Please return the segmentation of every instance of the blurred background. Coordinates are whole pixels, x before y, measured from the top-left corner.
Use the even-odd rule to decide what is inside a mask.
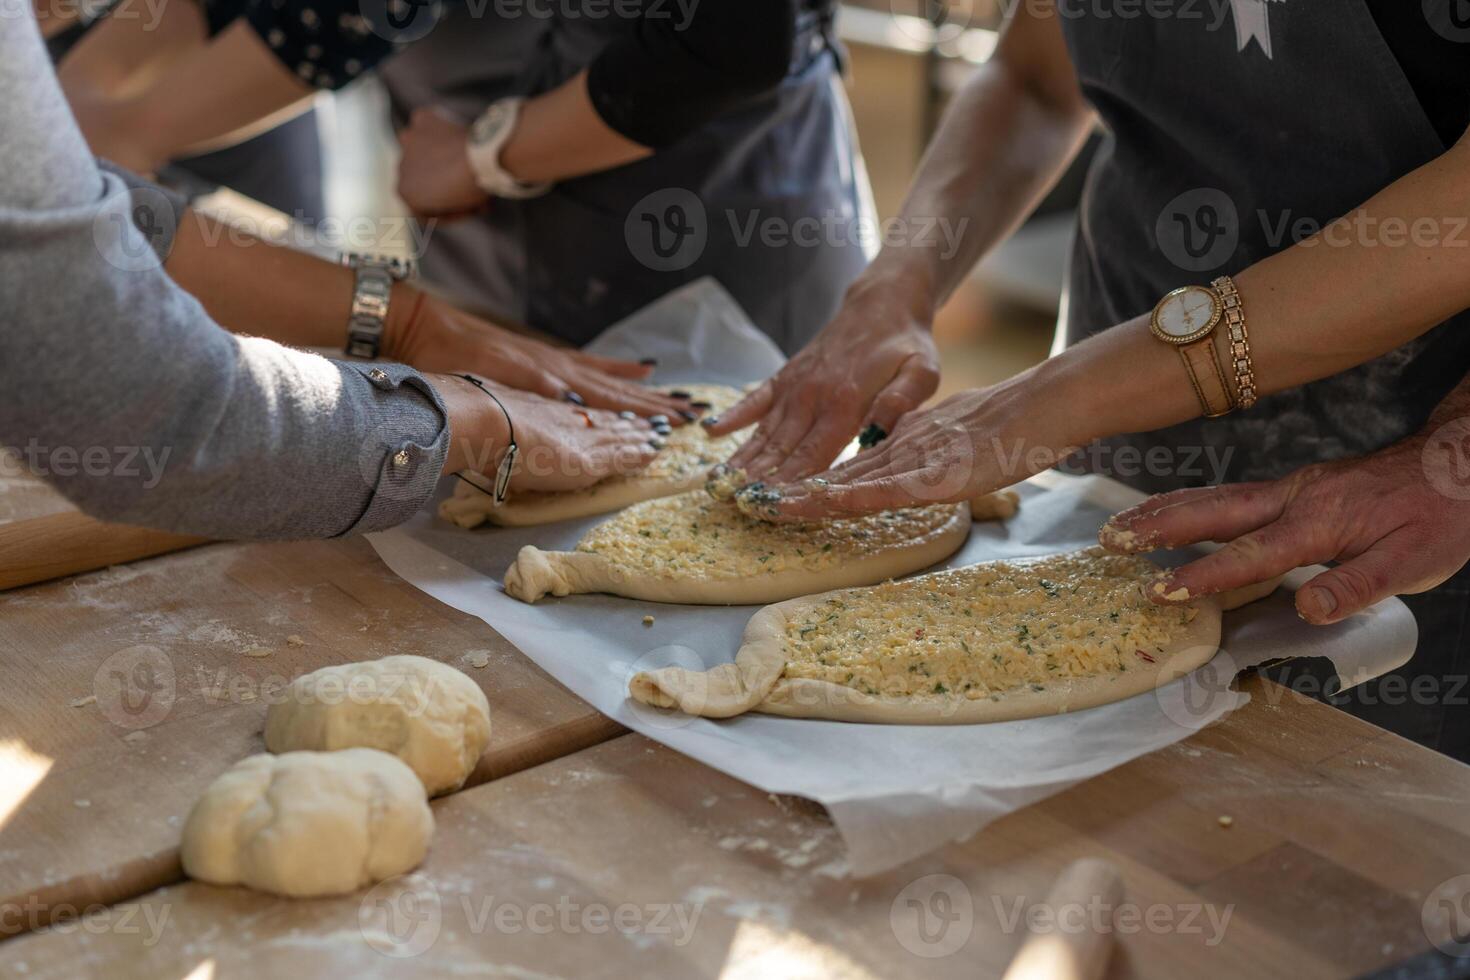
[[[1000,0],[845,0],[837,27],[849,53],[847,84],[880,218],[896,215],[923,150],[954,91],[993,52],[1001,19]],[[301,142],[318,147],[324,191],[318,201],[290,196],[282,158],[279,174],[252,161],[242,180],[237,147],[221,146],[169,168],[163,179],[211,192],[213,174],[230,172],[235,191],[214,191],[195,205],[222,215],[244,214],[256,228],[286,227],[286,219],[271,204],[311,221],[330,218],[337,227],[353,218],[402,216],[408,212],[392,192],[397,164],[395,140],[388,124],[388,97],[375,74],[335,93],[322,93],[269,121],[277,130],[253,137],[253,141],[291,143],[293,166],[301,166]],[[945,363],[940,398],[954,391],[999,381],[1045,357],[1051,346],[1083,170],[1091,147],[1014,238],[982,264],[939,314],[934,330]],[[412,237],[402,234],[374,251],[407,251]]]
[[[167,167],[159,177],[196,195],[194,207],[225,217],[241,219],[251,231],[285,240],[335,258],[342,241],[313,236],[312,226],[343,228],[355,219],[405,217],[407,210],[394,193],[398,146],[390,128],[387,93],[376,76],[371,74],[339,92],[322,92],[253,128]],[[880,219],[895,215],[927,142],[955,90],[995,49],[1001,0],[845,0],[836,25],[849,54],[847,85]],[[936,397],[1002,380],[1046,357],[1051,347],[1080,186],[1089,148],[1021,230],[969,278],[936,318],[935,333],[943,361],[943,382]],[[0,471],[0,523],[68,508],[52,489],[26,474],[12,476]],[[304,165],[321,167],[321,192],[302,199],[288,169]],[[409,255],[413,236],[402,232],[370,250]],[[64,33],[52,39],[53,55],[66,50],[76,39]],[[261,146],[289,149],[274,157]],[[227,173],[234,189],[218,188]],[[408,229],[408,220],[385,224]]]

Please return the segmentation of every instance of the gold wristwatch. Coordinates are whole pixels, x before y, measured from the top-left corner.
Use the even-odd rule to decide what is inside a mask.
[[[1220,364],[1213,340],[1213,335],[1222,318],[1224,306],[1222,299],[1214,290],[1203,286],[1191,285],[1170,291],[1157,305],[1150,318],[1150,329],[1155,337],[1177,349],[1207,418],[1227,415],[1235,406],[1225,374]]]

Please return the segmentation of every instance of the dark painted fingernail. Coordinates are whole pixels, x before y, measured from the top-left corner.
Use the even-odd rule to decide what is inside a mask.
[[[871,448],[887,438],[888,434],[878,423],[869,423],[858,436],[859,448]]]
[[[563,397],[566,401],[579,406],[585,406],[585,399],[574,391],[567,391],[563,393]]]
[[[668,424],[669,420],[667,416],[662,414],[656,414],[648,417],[648,421],[652,424],[657,425],[664,424]]]
[[[687,400],[693,397],[689,392],[681,390],[672,390],[668,393],[671,398]]]
[[[655,426],[654,430],[657,435],[666,437],[672,434],[672,429],[667,426]]]
[[[655,366],[659,363],[657,358],[644,358],[639,361],[641,365],[650,367]]]
[[[625,410],[618,413],[620,419],[631,421],[637,420],[639,417],[636,413],[630,410]]]
[[[678,413],[682,419],[683,419],[687,422],[693,422],[698,418],[698,414],[694,412],[685,410],[680,410]]]
[[[694,409],[703,410],[707,410],[713,407],[712,403],[705,401],[696,400],[690,402],[690,407]]]
[[[648,441],[650,446],[657,450],[662,450],[666,445],[666,441],[660,437],[656,437]]]
[[[718,424],[719,420],[719,416],[710,416],[701,420],[701,425],[707,428]]]

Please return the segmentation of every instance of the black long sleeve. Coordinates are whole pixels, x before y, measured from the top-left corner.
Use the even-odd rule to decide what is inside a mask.
[[[830,12],[836,0],[699,0],[693,3],[645,0],[642,14],[609,42],[589,65],[589,87],[595,109],[610,127],[636,143],[655,148],[669,144],[727,109],[780,84],[791,65],[800,16]],[[413,40],[424,35],[449,5],[438,0],[372,0],[306,0],[280,5],[270,0],[210,0],[211,24],[217,27],[242,14],[286,67],[309,84],[338,89]],[[402,16],[391,28],[385,19],[392,8]]]
[[[589,66],[588,86],[595,109],[609,126],[634,142],[654,148],[669,144],[716,115],[782,83],[792,60],[798,17],[802,10],[828,8],[831,3],[796,0],[700,0],[685,18],[671,3],[665,16],[644,15],[627,35],[609,44]]]

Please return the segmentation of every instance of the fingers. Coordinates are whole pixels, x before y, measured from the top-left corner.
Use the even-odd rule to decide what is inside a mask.
[[[738,431],[765,417],[772,409],[775,402],[775,388],[772,379],[768,379],[729,410],[719,416],[706,419],[704,425],[710,436],[717,437]]]
[[[782,425],[785,415],[791,406],[790,402],[783,400],[774,404],[770,410],[760,421],[755,432],[728,460],[730,466],[748,471],[749,464],[757,457],[763,453],[771,437]]]
[[[589,368],[615,377],[636,380],[646,379],[656,369],[654,364],[605,357],[578,351],[571,354],[577,361]]]
[[[688,411],[686,403],[658,392],[630,383],[588,373],[581,376],[572,385],[572,389],[589,406],[614,411],[629,411],[645,417],[662,417],[668,425],[678,426],[689,420],[683,413]]]
[[[903,415],[919,407],[937,390],[940,378],[939,372],[926,356],[916,353],[909,356],[902,364],[892,380],[875,397],[868,412],[867,421],[862,425],[877,424],[885,433],[892,433]]]
[[[1399,529],[1377,542],[1367,551],[1326,571],[1307,582],[1296,594],[1296,608],[1303,619],[1315,625],[1326,625],[1339,622],[1390,596],[1423,592],[1438,585],[1453,574],[1454,569],[1437,570],[1425,558],[1435,553],[1432,543],[1418,540],[1407,529]]]
[[[1275,521],[1282,515],[1289,497],[1284,484],[1264,482],[1217,487],[1194,488],[1158,495],[1111,518],[1099,532],[1099,542],[1104,548],[1118,553],[1135,554],[1166,547],[1175,547],[1205,541],[1230,541]]]
[[[1161,575],[1149,588],[1149,599],[1162,604],[1178,603],[1263,582],[1303,566],[1330,559],[1333,551],[1319,536],[1317,529],[1302,522],[1278,521],[1234,539],[1216,552]]]
[[[816,477],[782,490],[781,498],[774,503],[775,513],[766,517],[778,523],[825,520],[835,518],[859,516],[902,507],[912,503],[911,497],[896,477],[886,475],[852,483],[823,483],[824,477]]]
[[[753,457],[738,463],[744,469],[751,480],[765,480],[779,466],[787,461],[795,449],[801,445],[815,422],[814,414],[808,406],[798,402],[783,416],[779,425],[775,426],[761,448]]]
[[[554,400],[562,400],[564,395],[570,388],[569,383],[557,376],[545,371],[533,371],[530,376],[528,390],[547,398]]]
[[[562,491],[585,488],[614,475],[630,475],[642,469],[656,457],[663,444],[649,423],[642,419],[626,419],[612,413],[594,410],[576,410],[562,406],[545,406],[546,413],[536,430],[527,434],[512,483],[515,490]]]
[[[786,460],[780,463],[766,479],[770,483],[783,484],[792,483],[806,476],[819,472],[828,467],[843,449],[856,425],[856,417],[847,412],[834,411],[819,418],[801,440],[799,444]]]
[[[642,419],[626,419],[606,413],[596,412],[591,414],[597,426],[589,432],[594,434],[595,445],[591,451],[592,459],[589,465],[592,475],[598,480],[615,475],[631,475],[649,464],[663,447],[664,443],[647,421]]]

